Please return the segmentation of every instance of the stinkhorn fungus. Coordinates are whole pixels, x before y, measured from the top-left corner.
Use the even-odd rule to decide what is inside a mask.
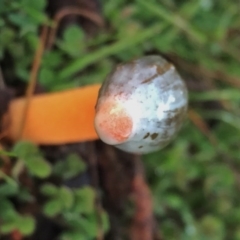
[[[21,137],[22,140],[28,140],[38,144],[54,145],[79,142],[94,140],[99,139],[94,128],[94,118],[95,112],[94,108],[97,100],[97,95],[101,84],[95,84],[71,90],[60,92],[41,94],[34,96],[31,100],[29,108],[24,126],[23,133]],[[9,108],[8,137],[13,141],[17,141],[20,127],[21,127],[21,119],[24,113],[24,107],[26,103],[26,98],[13,99]]]
[[[114,145],[118,148],[127,152],[136,153],[147,153],[158,150],[166,146],[174,137],[181,127],[187,111],[188,99],[188,95],[186,85],[172,64],[159,56],[147,56],[126,64],[120,65],[115,70],[106,80],[103,84],[100,90],[96,107],[95,124],[95,128],[100,138],[107,144]]]

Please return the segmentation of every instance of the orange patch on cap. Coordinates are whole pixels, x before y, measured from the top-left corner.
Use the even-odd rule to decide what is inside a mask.
[[[95,120],[95,124],[96,130],[99,135],[100,138],[105,142],[109,144],[117,144],[123,142],[128,139],[132,131],[133,125],[132,119],[131,117],[123,106],[119,103],[115,101],[107,101],[100,105],[98,112],[97,110],[97,112]]]

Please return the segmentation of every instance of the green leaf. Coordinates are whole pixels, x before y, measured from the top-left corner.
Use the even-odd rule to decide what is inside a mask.
[[[65,161],[60,161],[55,165],[53,170],[56,175],[60,176],[64,179],[69,179],[74,177],[86,170],[86,165],[83,161],[79,156],[75,154],[70,154]]]
[[[215,194],[220,195],[225,195],[230,194],[233,189],[235,182],[235,177],[232,171],[229,167],[224,164],[219,164],[216,166],[209,166],[208,171],[207,169],[208,174],[205,180],[204,187],[204,189],[207,195],[211,195]]]
[[[40,153],[38,148],[33,143],[26,141],[18,141],[13,148],[12,152],[17,156],[23,160],[23,159],[34,156],[39,156]]]
[[[11,232],[15,229],[16,229],[16,224],[14,220],[13,219],[10,221],[8,221],[1,223],[0,228],[0,233],[7,234]]]
[[[42,194],[49,196],[53,196],[57,195],[58,191],[58,188],[54,185],[50,183],[48,183],[43,185],[42,185],[40,190]]]
[[[8,200],[4,198],[0,198],[0,218],[6,220],[6,221],[9,220],[16,218],[18,214],[17,213],[12,203]]]
[[[12,196],[16,195],[19,191],[19,186],[14,184],[15,185],[7,183],[2,183],[0,186],[0,197],[8,196]]]
[[[38,148],[33,144],[30,142],[25,141],[21,141],[16,144],[13,149],[13,153],[15,153],[24,163],[31,174],[35,176],[40,178],[44,178],[48,177],[51,173],[51,165],[42,157],[40,152]]]
[[[40,178],[44,178],[48,177],[51,173],[51,165],[44,159],[40,157],[31,157],[33,158],[29,158],[25,161],[26,165],[26,166],[31,174],[35,176]]]
[[[102,225],[105,232],[107,232],[110,228],[109,216],[108,215],[106,211],[102,211],[101,214]]]
[[[31,32],[36,33],[37,27],[34,23],[28,16],[23,13],[18,13],[20,14],[9,14],[8,18],[13,24],[21,29],[21,32],[20,30],[19,35],[23,36],[23,32],[25,34]]]
[[[63,187],[60,188],[58,195],[58,197],[65,209],[68,209],[72,207],[73,203],[74,200],[72,191],[68,188],[63,186]]]
[[[168,194],[166,197],[166,202],[169,206],[170,207],[176,209],[174,208],[178,209],[181,209],[183,207],[183,203],[181,198],[178,195],[174,194]]]
[[[48,86],[48,85],[53,83],[56,79],[54,78],[56,78],[56,74],[51,70],[46,68],[42,68],[39,74],[39,80],[44,86]]]
[[[75,199],[74,211],[81,213],[85,213],[88,214],[93,212],[94,210],[95,194],[94,190],[90,187],[84,187],[80,189],[74,191]]]
[[[9,42],[10,43],[14,40],[15,34],[13,29],[9,28],[1,28],[0,43],[2,47],[6,47],[9,46]]]
[[[53,217],[61,213],[61,212],[63,208],[62,202],[58,199],[54,198],[56,199],[49,200],[44,206],[43,209],[44,214],[45,214],[50,217]]]
[[[45,6],[46,8],[47,1],[45,0],[22,0],[22,7],[27,7],[32,8],[36,10],[44,10]]]
[[[28,236],[28,235],[32,234],[35,229],[35,221],[33,217],[29,216],[20,216],[16,221],[16,225],[19,230],[24,236]]]
[[[224,237],[224,233],[225,229],[221,219],[218,218],[214,216],[209,215],[205,215],[201,220],[200,225],[201,232],[203,235],[205,239],[211,239],[216,240],[225,238]]]
[[[84,33],[82,29],[77,26],[71,26],[67,28],[66,28],[65,32],[64,30],[63,41],[59,41],[59,46],[67,53],[71,56],[75,57],[80,55],[82,53],[85,46],[84,43]]]
[[[61,235],[60,240],[91,240],[86,236],[88,235],[84,234],[81,230],[77,231],[70,231],[66,232]]]
[[[58,67],[63,61],[64,60],[63,57],[63,53],[59,51],[49,51],[51,52],[46,52],[43,57],[42,64],[44,67],[52,69],[54,68],[54,69]]]
[[[44,12],[36,10],[36,9],[31,8],[27,6],[26,8],[25,6],[25,11],[29,18],[29,20],[31,20],[33,22],[35,26],[37,26],[42,23],[47,22],[47,18]],[[21,34],[22,35],[24,35],[24,29],[22,29]]]
[[[85,232],[87,236],[91,237],[95,237],[97,234],[99,226],[99,223],[97,214],[94,210],[93,212],[89,214],[84,218],[81,220],[80,224],[83,232]],[[108,231],[109,227],[109,221],[108,216],[105,211],[101,211],[101,227],[103,228],[104,232]]]
[[[97,235],[98,229],[98,223],[97,216],[95,212],[91,212],[93,213],[87,215],[87,217],[82,219],[80,223],[81,223],[81,227],[83,231],[84,231],[87,236],[94,237]]]

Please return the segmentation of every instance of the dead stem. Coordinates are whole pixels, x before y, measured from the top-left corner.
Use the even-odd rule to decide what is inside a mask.
[[[131,240],[153,240],[153,213],[152,198],[150,190],[144,178],[144,172],[140,156],[136,155],[134,160],[135,162],[135,170],[136,168],[135,174],[132,185],[133,198],[135,205],[135,213],[133,218],[133,222],[131,228]]]
[[[24,130],[25,124],[27,117],[30,104],[31,98],[33,94],[37,81],[37,76],[40,66],[42,57],[44,50],[45,44],[47,37],[48,27],[44,25],[41,34],[41,35],[37,49],[35,53],[35,55],[31,71],[30,76],[29,82],[26,93],[26,102],[23,110],[22,117],[20,123],[19,131],[18,135],[18,139],[21,139],[22,135]]]
[[[68,7],[63,9],[58,12],[57,13],[54,18],[54,26],[50,31],[47,45],[46,46],[47,49],[51,49],[55,41],[56,35],[57,30],[60,23],[63,18],[69,15],[77,15],[82,16],[89,19],[93,22],[97,24],[99,27],[103,27],[104,26],[104,22],[100,15],[99,15],[94,12],[84,9],[77,9],[72,7]]]

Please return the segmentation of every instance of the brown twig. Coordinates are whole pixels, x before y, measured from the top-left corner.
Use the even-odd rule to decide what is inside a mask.
[[[2,71],[1,66],[0,67],[0,89],[3,90],[5,89],[5,83]]]
[[[23,111],[22,119],[21,119],[19,131],[18,135],[18,139],[21,139],[24,129],[25,125],[24,127],[26,121],[28,112],[30,105],[30,101],[37,83],[37,76],[40,66],[42,57],[44,50],[45,45],[47,37],[48,28],[47,26],[43,26],[39,42],[35,55],[32,68],[31,70],[29,82],[26,93],[26,102]]]
[[[97,13],[84,9],[77,9],[72,7],[69,7],[62,9],[56,13],[55,17],[54,18],[54,27],[51,28],[49,35],[48,42],[46,46],[47,49],[51,49],[55,41],[57,30],[60,23],[63,18],[69,15],[77,15],[88,18],[89,19],[93,22],[97,24],[98,26],[102,27],[104,26],[104,22],[100,15],[97,14]]]
[[[133,196],[133,200],[135,204],[135,213],[133,218],[133,222],[131,228],[131,240],[153,240],[153,214],[152,197],[150,191],[150,190],[144,179],[143,167],[139,156],[135,156],[135,162],[136,170],[135,175],[133,179],[132,188]]]

